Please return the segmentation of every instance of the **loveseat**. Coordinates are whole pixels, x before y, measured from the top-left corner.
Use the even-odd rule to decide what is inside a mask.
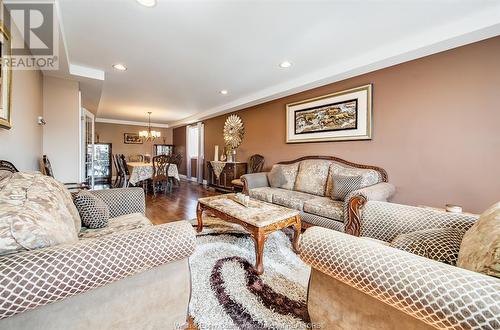
[[[154,226],[145,216],[145,198],[142,188],[129,188],[91,191],[109,205],[111,218],[107,227],[99,229],[82,229],[78,212],[67,189],[54,179],[37,173],[14,173],[0,177],[0,329],[174,329],[186,323],[190,293],[190,274],[188,258],[195,249],[195,234],[190,224],[183,221]]]
[[[427,258],[389,245],[394,239],[416,233],[439,231],[446,233],[431,243],[427,242],[423,248],[429,253],[439,257],[453,253],[452,237],[447,236],[449,232],[467,232],[479,218],[472,215],[447,213],[423,208],[380,202],[368,201],[359,212],[362,225],[361,238],[318,227],[309,228],[302,236],[300,257],[312,267],[308,291],[308,308],[312,323],[320,323],[326,329],[500,329],[500,279]],[[407,246],[414,248],[417,240]],[[488,246],[486,242],[481,242],[482,247]],[[460,251],[464,248],[458,241]]]
[[[339,158],[328,156],[307,156],[291,161],[281,162],[273,166],[270,172],[247,174],[242,176],[244,187],[243,191],[253,198],[295,209],[301,211],[301,220],[306,227],[312,225],[320,226],[343,232],[345,231],[354,234],[354,228],[359,228],[359,217],[349,217],[350,213],[354,214],[367,200],[387,201],[395,192],[395,187],[389,183],[386,171],[379,167],[354,163]],[[282,180],[273,180],[273,175]]]

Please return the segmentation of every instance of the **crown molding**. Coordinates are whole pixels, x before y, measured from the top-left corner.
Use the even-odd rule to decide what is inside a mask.
[[[385,68],[466,45],[500,35],[500,4],[496,10],[484,10],[476,14],[442,26],[434,28],[383,47],[366,52],[361,55],[300,77],[237,99],[229,103],[202,111],[192,116],[170,123],[170,127],[175,128],[229,113],[267,102],[308,90]]]
[[[96,117],[95,122],[100,123],[104,123],[120,125],[127,125],[140,126],[144,126],[146,127],[150,124],[147,122],[131,121],[121,120],[102,118],[97,118]],[[151,127],[162,128],[168,128],[171,126],[167,124],[155,123],[151,123]]]
[[[88,78],[93,79],[104,81],[105,79],[105,72],[102,70],[89,67],[69,63],[69,73],[72,75]]]

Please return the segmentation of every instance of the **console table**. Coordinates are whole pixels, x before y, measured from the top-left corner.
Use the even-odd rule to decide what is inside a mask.
[[[232,180],[240,178],[242,175],[247,174],[248,166],[247,162],[237,162],[207,161],[208,173],[208,185],[216,189],[223,192],[231,192],[233,189],[231,182]]]

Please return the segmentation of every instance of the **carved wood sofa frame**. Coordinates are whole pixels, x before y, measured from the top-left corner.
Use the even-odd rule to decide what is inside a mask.
[[[368,201],[362,196],[355,196],[349,201],[348,210],[348,217],[345,224],[345,233],[356,236],[360,236],[360,208]],[[337,157],[331,156],[305,156],[294,160],[277,162],[277,164],[281,164],[286,165],[293,164],[305,160],[327,160],[332,161],[351,167],[363,169],[370,169],[379,172],[381,176],[382,182],[388,182],[388,175],[385,169],[375,166],[356,163],[345,160]]]

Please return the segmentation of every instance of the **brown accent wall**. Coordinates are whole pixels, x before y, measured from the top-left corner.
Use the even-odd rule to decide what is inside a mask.
[[[179,153],[183,155],[183,160],[179,169],[179,173],[185,175],[187,175],[187,168],[186,157],[187,159],[186,150],[186,126],[184,126],[173,129],[173,139],[175,147],[176,153]]]
[[[265,169],[278,161],[289,160],[306,155],[333,155],[352,161],[380,166],[386,169],[389,175],[389,181],[398,186],[394,202],[417,205],[442,206],[446,203],[455,203],[463,206],[466,211],[479,212],[500,199],[500,178],[498,170],[500,165],[500,36],[401,64],[293,95],[236,112],[244,120],[246,134],[243,143],[237,152],[240,161],[257,152],[266,157]],[[374,135],[372,141],[362,141],[285,144],[285,104],[362,85],[373,82]],[[214,145],[223,145],[222,130],[227,115],[205,120],[205,154],[207,159],[213,159]]]
[[[125,125],[105,123],[95,123],[96,143],[97,141],[97,135],[99,135],[99,143],[112,143],[112,153],[114,154],[118,153],[126,155],[125,156],[141,154],[148,154],[153,155],[153,144],[173,144],[172,132],[174,130],[170,128],[167,129],[163,128],[153,128],[153,129],[161,132],[161,138],[152,143],[153,142],[145,142],[142,144],[124,144],[124,133],[137,133],[142,130],[147,130],[147,127],[130,125]],[[113,174],[115,170],[113,167]]]

